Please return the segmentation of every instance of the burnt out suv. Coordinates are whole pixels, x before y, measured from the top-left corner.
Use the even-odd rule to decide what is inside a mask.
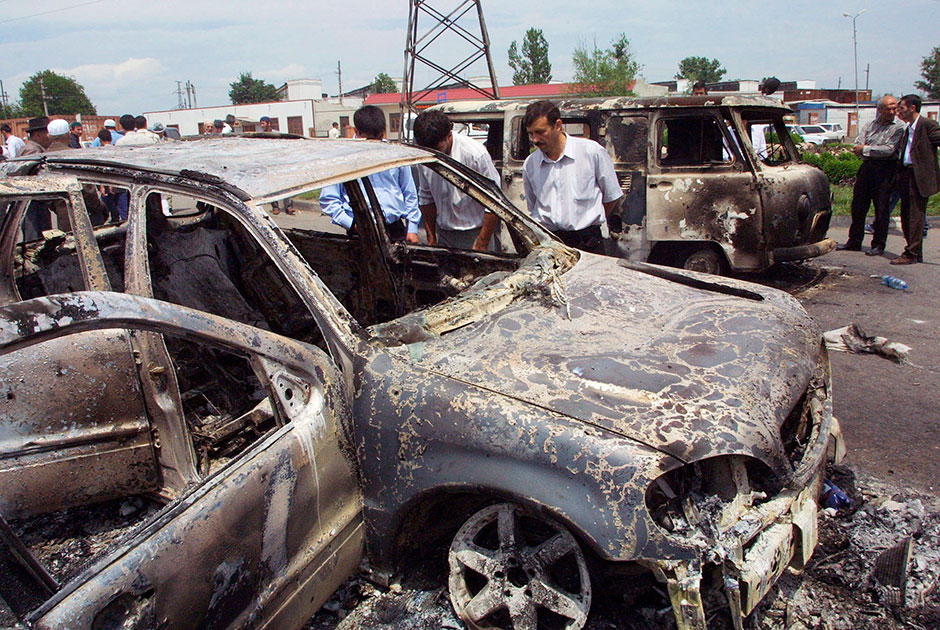
[[[765,271],[772,263],[805,259],[829,253],[836,244],[826,236],[831,216],[831,194],[827,177],[819,169],[803,163],[785,127],[784,116],[793,114],[790,109],[767,97],[706,96],[690,97],[568,99],[557,101],[567,134],[590,138],[607,147],[625,195],[609,221],[608,255],[712,273]],[[460,101],[433,106],[464,127],[471,125],[486,136],[481,138],[502,175],[504,192],[521,210],[526,208],[522,180],[522,164],[533,149],[522,123],[528,101]]]
[[[387,584],[407,570],[414,553],[440,549],[453,607],[469,627],[580,629],[586,624],[599,580],[625,585],[619,593],[665,584],[681,628],[703,628],[716,600],[737,628],[788,565],[801,568],[816,544],[816,500],[835,423],[831,413],[829,367],[820,332],[794,298],[770,288],[583,253],[567,248],[517,210],[491,182],[447,159],[415,148],[362,141],[220,137],[141,147],[73,151],[7,162],[0,171],[0,594],[25,625],[37,628],[298,628],[366,558],[369,578]],[[430,169],[498,214],[514,241],[515,254],[464,251],[389,240],[368,174],[411,166]],[[263,208],[290,197],[299,209],[324,186],[344,182],[356,217],[352,233],[329,231],[316,212],[273,218]],[[88,209],[99,192],[130,196],[128,220],[95,226]],[[51,225],[36,239],[23,238],[41,219]]]

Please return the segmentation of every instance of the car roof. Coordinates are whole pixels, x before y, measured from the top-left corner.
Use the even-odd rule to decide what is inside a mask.
[[[726,107],[756,107],[776,109],[784,113],[793,113],[792,109],[783,105],[780,101],[762,96],[718,95],[698,96],[632,97],[611,97],[550,99],[563,111],[639,109],[652,108],[677,108],[686,107],[693,108],[721,106]],[[498,112],[523,109],[533,100],[516,100],[478,101],[461,101],[444,103],[431,107],[449,114],[465,114],[481,112]]]
[[[85,165],[122,168],[203,179],[207,175],[222,181],[244,193],[245,198],[275,197],[287,192],[309,189],[360,177],[394,167],[433,161],[432,153],[411,146],[364,140],[353,140],[219,136],[141,146],[81,149],[44,154],[45,162],[51,166]]]

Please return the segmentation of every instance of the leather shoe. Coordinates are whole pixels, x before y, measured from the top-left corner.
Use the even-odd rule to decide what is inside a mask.
[[[865,253],[868,256],[881,256],[884,252],[884,248],[880,247],[873,247]]]
[[[861,251],[861,244],[844,243],[837,245],[836,250],[843,251]]]
[[[902,255],[890,261],[890,265],[901,265],[914,264],[918,262],[916,258],[909,256],[903,253]]]

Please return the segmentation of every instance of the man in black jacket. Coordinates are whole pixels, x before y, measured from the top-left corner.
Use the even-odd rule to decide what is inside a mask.
[[[940,145],[940,124],[936,121],[920,116],[921,98],[913,93],[901,98],[898,105],[898,116],[909,125],[901,140],[900,157],[901,164],[897,184],[901,197],[901,208],[900,212],[902,228],[907,244],[902,255],[891,261],[891,265],[910,264],[922,261],[923,230],[926,219],[926,207],[928,198],[940,190],[940,167],[937,156],[937,149]]]

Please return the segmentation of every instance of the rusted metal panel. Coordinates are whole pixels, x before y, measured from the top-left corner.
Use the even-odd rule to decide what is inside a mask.
[[[358,565],[362,550],[361,502],[351,444],[349,411],[340,375],[321,351],[255,328],[160,302],[120,294],[91,292],[31,300],[0,309],[0,353],[6,354],[70,334],[101,329],[142,327],[156,332],[179,334],[198,342],[251,355],[285,423],[225,468],[185,493],[119,549],[97,562],[30,616],[38,628],[94,628],[102,623],[136,619],[140,624],[174,628],[249,626],[261,621],[297,628]]]

